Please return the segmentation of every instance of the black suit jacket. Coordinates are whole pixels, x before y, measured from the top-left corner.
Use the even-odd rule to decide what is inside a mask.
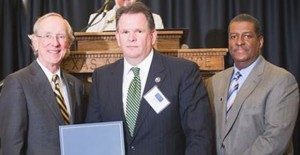
[[[96,69],[93,75],[93,81],[90,93],[90,99],[86,122],[93,122],[123,121],[125,130],[125,147],[127,155],[180,155],[211,154],[212,136],[212,126],[211,112],[208,101],[207,93],[201,78],[201,75],[197,64],[193,62],[182,59],[171,57],[155,52],[153,58],[144,90],[144,94],[148,92],[153,86],[157,86],[170,102],[170,105],[158,114],[151,107],[144,98],[142,98],[139,112],[133,137],[130,136],[126,122],[123,108],[122,95],[122,87],[124,63],[124,58],[112,64]],[[161,80],[158,82],[154,81],[158,76]]]
[[[59,125],[63,125],[64,123],[58,104],[56,103],[56,99],[48,79],[36,61],[35,61],[27,67],[6,77],[2,90],[0,98],[0,127],[3,153],[5,155],[60,155],[59,132]],[[66,73],[62,73],[62,77],[67,88],[71,110],[71,123],[78,123],[83,122],[84,116],[84,103],[83,103],[85,94],[83,84],[76,78]]]

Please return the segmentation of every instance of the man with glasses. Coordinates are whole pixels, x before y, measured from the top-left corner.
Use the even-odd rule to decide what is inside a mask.
[[[64,125],[77,123],[81,123],[84,118],[84,107],[83,103],[85,94],[83,83],[74,77],[62,71],[60,67],[61,62],[69,53],[70,46],[74,38],[72,29],[67,21],[60,15],[56,13],[48,13],[38,19],[34,25],[33,34],[29,36],[32,43],[32,48],[37,59],[28,66],[6,77],[2,90],[0,98],[0,119],[1,143],[4,155],[60,155],[59,132],[59,125]]]

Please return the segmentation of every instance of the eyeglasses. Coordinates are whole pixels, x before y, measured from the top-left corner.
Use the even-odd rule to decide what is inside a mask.
[[[65,35],[61,34],[54,35],[48,34],[44,34],[46,35],[35,35],[38,37],[43,39],[47,41],[52,41],[54,38],[59,41],[66,41],[66,37],[67,38]]]

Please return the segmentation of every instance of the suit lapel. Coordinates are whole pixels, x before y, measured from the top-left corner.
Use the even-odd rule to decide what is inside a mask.
[[[244,103],[247,98],[255,89],[261,80],[263,72],[265,61],[261,56],[256,65],[248,76],[246,80],[239,91],[235,100],[233,104],[234,105],[231,110],[230,113],[229,117],[226,124],[224,139],[226,137],[238,116],[239,113]]]
[[[66,86],[68,97],[69,102],[70,106],[71,116],[71,123],[72,125],[75,121],[75,116],[76,100],[75,100],[76,98],[74,85],[74,81],[73,81],[69,78],[68,77],[63,71],[62,74],[62,79],[64,83]]]
[[[111,85],[111,87],[108,87],[107,90],[109,97],[110,98],[112,102],[106,104],[115,104],[110,106],[115,108],[112,110],[113,115],[120,119],[121,120],[123,120],[124,128],[125,131],[123,132],[126,134],[125,139],[128,144],[130,144],[132,140],[127,124],[125,115],[123,107],[123,102],[122,98],[123,96],[122,92],[123,82],[124,62],[124,59],[121,59],[117,64],[116,62],[114,67],[109,74],[110,74],[110,81],[108,81]]]
[[[111,79],[110,83],[112,86],[107,88],[109,89],[107,90],[110,96],[110,98],[114,101],[108,104],[116,104],[111,106],[113,107],[116,107],[115,111],[113,112],[115,116],[116,114],[118,119],[119,118],[125,121],[125,119],[126,121],[123,107],[122,92],[123,74],[124,67],[124,63],[123,59],[116,64],[115,68],[111,70],[110,74]]]
[[[217,81],[217,85],[219,85],[218,90],[220,93],[220,94],[218,93],[219,96],[217,96],[216,101],[217,101],[215,105],[216,109],[216,114],[215,114],[217,118],[221,118],[219,119],[215,119],[219,122],[216,122],[216,123],[221,126],[215,130],[221,130],[217,133],[222,133],[222,138],[226,134],[224,128],[225,130],[226,124],[226,112],[227,98],[229,83],[233,69],[234,68],[229,68],[224,74],[221,78],[222,79],[221,81]],[[221,82],[223,81],[228,81],[226,82]]]
[[[51,85],[48,80],[48,79],[45,74],[36,61],[34,61],[31,65],[30,69],[32,74],[32,79],[33,83],[32,86],[35,87],[36,93],[42,99],[42,103],[40,104],[46,104],[49,108],[49,109],[53,114],[60,124],[63,124],[64,122],[62,116],[61,116],[59,107],[57,103],[56,102],[55,96],[52,89]]]
[[[160,87],[165,78],[165,72],[162,72],[166,69],[165,68],[163,64],[162,58],[160,54],[156,52],[154,52],[153,59],[151,63],[151,66],[148,75],[145,87],[143,94],[144,95],[152,88],[156,85],[156,86]],[[135,129],[134,136],[136,135],[143,123],[148,114],[152,107],[148,104],[146,100],[142,97],[140,108],[136,124]],[[160,78],[160,80],[158,83],[157,79]]]

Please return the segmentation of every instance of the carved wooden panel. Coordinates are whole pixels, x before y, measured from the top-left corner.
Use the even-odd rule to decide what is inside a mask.
[[[98,67],[114,62],[119,59],[123,57],[123,55],[120,49],[117,44],[115,36],[115,32],[75,32],[75,51],[71,52],[70,56],[62,62],[62,68],[67,71],[86,82],[88,81],[91,82],[91,75],[94,70]],[[154,48],[162,53],[176,57],[180,57],[196,62],[199,66],[204,76],[204,77],[208,77],[219,71],[224,70],[224,57],[227,52],[227,48],[220,48],[198,49],[182,49],[180,48],[183,43],[185,43],[186,36],[187,31],[175,29],[176,30],[168,30],[164,29],[158,31],[158,37]]]
[[[120,50],[112,50],[110,51],[77,51],[71,53],[67,59],[63,61],[62,66],[65,70],[71,73],[92,73],[95,68],[114,62],[124,56]],[[219,71],[224,69],[224,57],[227,52],[227,48],[219,48],[221,49],[215,48],[217,49],[185,49],[161,50],[162,53],[173,56],[180,57],[196,62],[199,66],[202,71]]]

